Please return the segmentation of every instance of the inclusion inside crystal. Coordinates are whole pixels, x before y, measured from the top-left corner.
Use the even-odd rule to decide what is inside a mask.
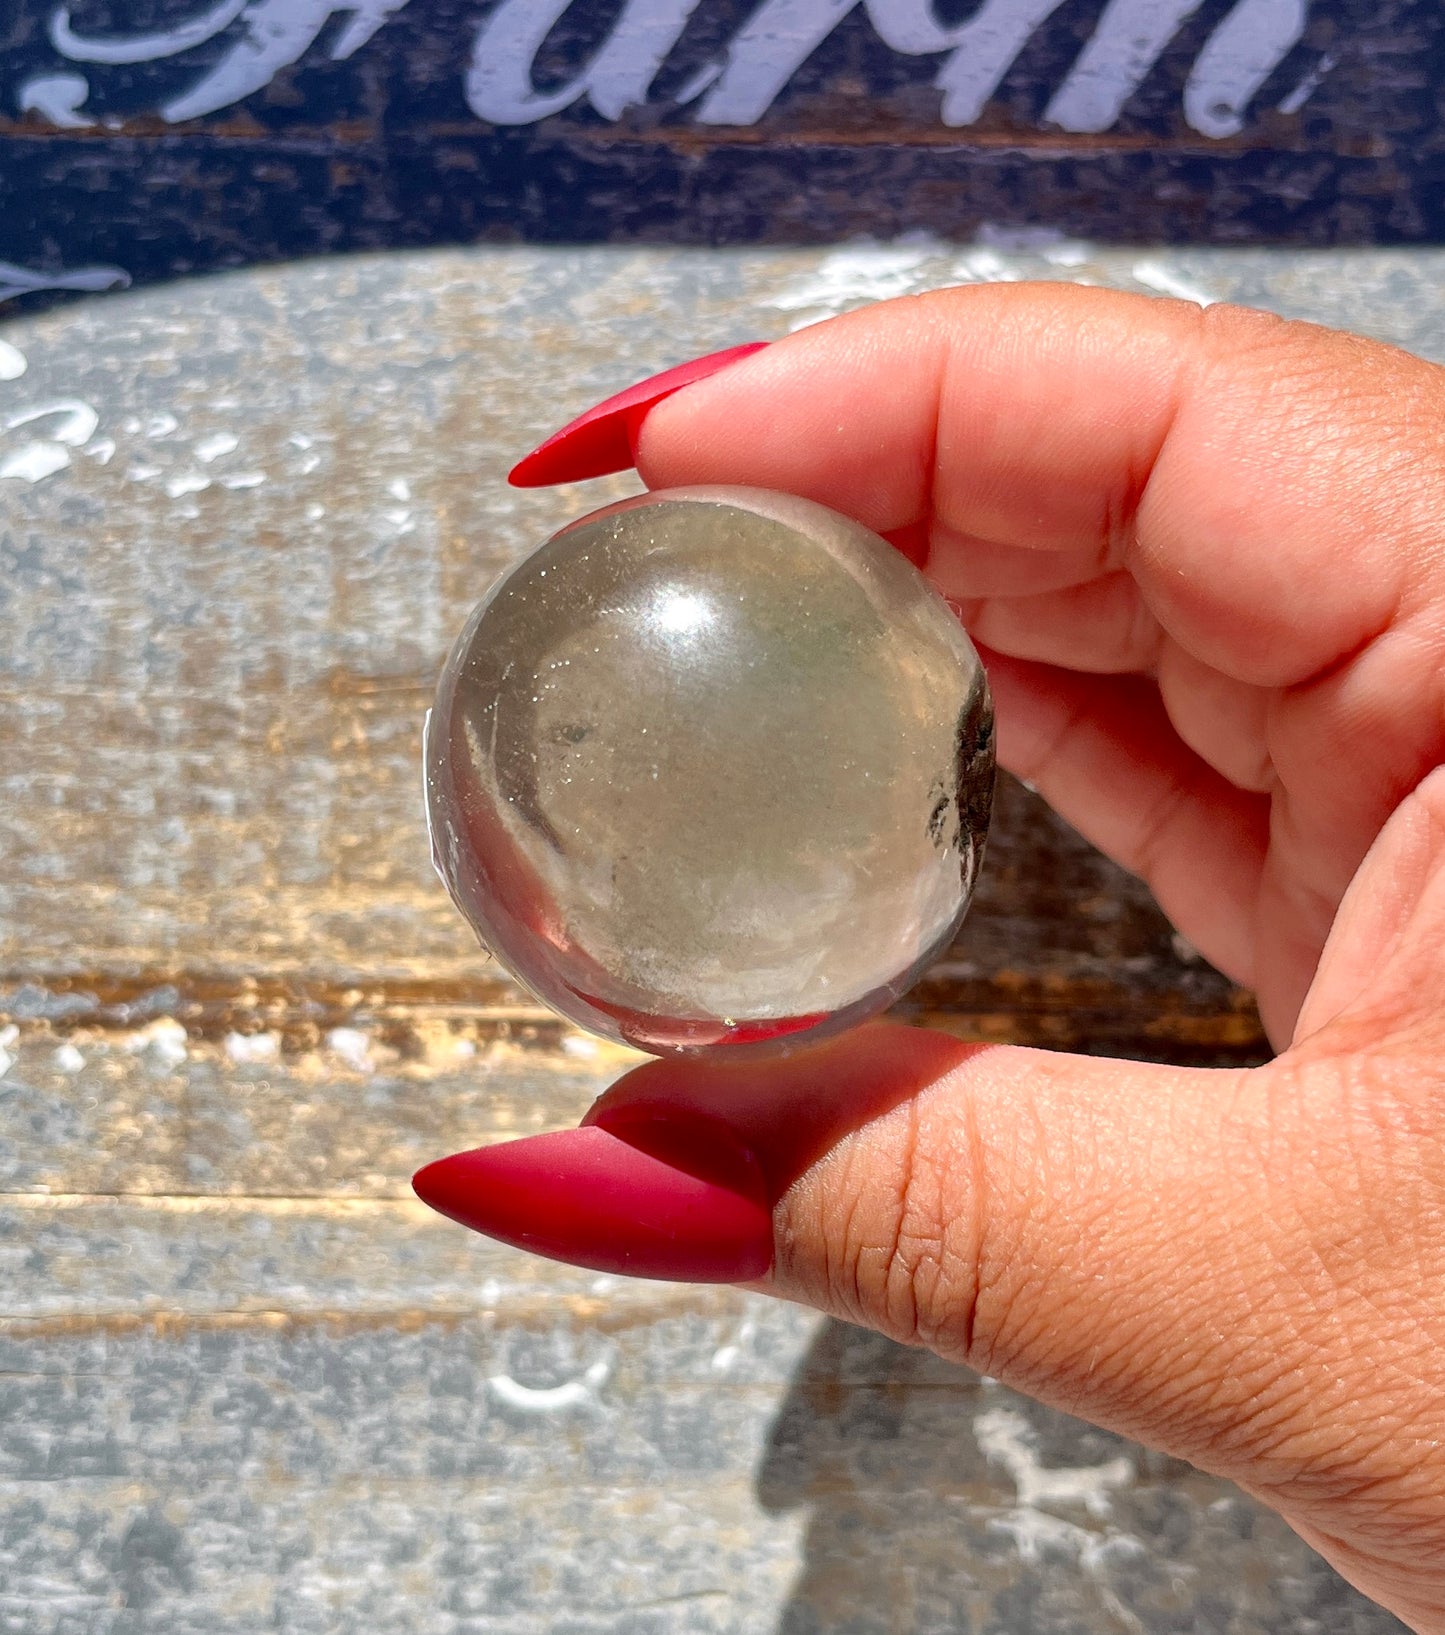
[[[511,570],[472,615],[443,672],[427,735],[427,796],[435,862],[452,895],[486,946],[537,996],[590,1030],[655,1051],[787,1048],[841,1029],[888,1005],[952,939],[970,899],[988,819],[993,782],[991,711],[982,667],[955,617],[919,573],[886,543],[848,519],[795,497],[744,489],[688,489],[644,495],[575,522]]]

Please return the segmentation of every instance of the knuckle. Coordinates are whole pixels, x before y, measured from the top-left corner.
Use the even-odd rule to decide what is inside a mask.
[[[886,1133],[875,1128],[840,1155],[841,1169],[830,1188],[837,1201],[822,1236],[827,1249],[825,1276],[830,1306],[902,1342],[924,1346],[952,1360],[966,1361],[973,1349],[979,1282],[979,1235],[981,1170],[965,1119],[935,1115],[915,1102],[891,1115]]]

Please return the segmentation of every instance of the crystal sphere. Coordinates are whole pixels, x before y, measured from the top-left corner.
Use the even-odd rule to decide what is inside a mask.
[[[637,496],[571,523],[503,576],[468,620],[445,667],[426,732],[426,793],[434,861],[455,902],[489,950],[536,996],[587,1030],[658,1053],[782,1050],[837,1032],[886,1007],[948,946],[963,918],[975,880],[994,791],[992,712],[983,667],[956,617],[918,571],[887,543],[851,520],[795,496],[743,488],[684,488]]]

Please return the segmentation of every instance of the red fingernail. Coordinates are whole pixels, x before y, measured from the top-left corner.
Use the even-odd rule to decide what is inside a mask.
[[[507,1244],[585,1268],[636,1277],[698,1282],[741,1282],[764,1276],[772,1261],[772,1217],[758,1160],[726,1131],[699,1123],[654,1118],[607,1129],[597,1125],[520,1139],[450,1156],[423,1167],[411,1183],[420,1199],[452,1220]]]
[[[634,463],[635,438],[648,411],[658,402],[686,386],[695,383],[764,348],[768,342],[755,342],[722,350],[669,369],[632,386],[585,412],[524,457],[509,473],[508,482],[517,487],[539,487],[591,478],[629,469]]]

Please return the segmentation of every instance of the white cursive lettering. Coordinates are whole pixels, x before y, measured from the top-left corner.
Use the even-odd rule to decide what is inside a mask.
[[[333,14],[346,11],[353,15],[329,53],[335,61],[349,56],[367,42],[394,12],[403,8],[408,0],[350,0],[340,5],[331,0],[253,0],[245,12],[246,34],[194,88],[161,107],[162,117],[171,123],[197,118],[239,101],[268,85],[281,69],[299,60]]]
[[[70,60],[111,64],[125,64],[159,60],[204,43],[228,27],[242,12],[248,0],[221,0],[209,12],[169,30],[126,37],[105,38],[80,36],[73,31],[69,8],[61,5],[52,15],[49,26],[50,39],[56,50]]]
[[[57,51],[70,60],[114,64],[147,62],[173,56],[216,37],[244,14],[245,34],[198,83],[160,108],[161,117],[173,123],[201,117],[237,102],[270,84],[280,70],[299,60],[316,39],[330,16],[349,13],[349,19],[330,49],[332,60],[344,60],[369,41],[390,15],[404,7],[409,0],[222,0],[210,10],[172,29],[127,37],[103,38],[77,35],[67,7],[59,7],[50,20],[50,37]]]
[[[801,65],[855,6],[859,0],[766,0],[730,44],[724,69],[697,111],[698,123],[718,125],[751,125],[760,120]]]
[[[1187,19],[1197,10],[1201,0],[1109,0],[1095,30],[1045,111],[1046,120],[1071,132],[1102,132],[1116,123],[1128,98],[1139,86]]]
[[[976,122],[1008,70],[1038,28],[1056,11],[1063,0],[987,0],[961,30],[953,53],[941,69],[936,80],[944,94],[941,113],[944,124],[954,128]]]
[[[701,0],[629,0],[609,37],[582,72],[564,86],[544,93],[538,92],[531,77],[535,59],[545,39],[571,5],[573,0],[503,0],[478,34],[465,79],[467,104],[479,118],[498,124],[514,125],[534,122],[562,111],[585,97],[604,118],[616,121],[629,107],[643,104],[663,61],[677,43]]]
[[[0,262],[0,301],[40,291],[82,291],[93,292],[126,287],[131,283],[130,275],[121,268],[101,265],[50,273],[30,269],[6,262]]]
[[[1244,111],[1255,93],[1302,36],[1307,20],[1306,0],[1244,0],[1221,21],[1204,46],[1191,71],[1184,94],[1184,113],[1190,126],[1209,138],[1235,136],[1244,126]],[[1322,62],[1316,76],[1280,106],[1287,112],[1296,112],[1328,69]]]
[[[96,122],[81,111],[90,91],[89,83],[82,75],[68,73],[33,75],[17,88],[17,104],[22,112],[35,111],[57,129],[83,129],[91,126]]]
[[[942,57],[935,76],[943,124],[957,128],[975,123],[1030,40],[1064,0],[982,0],[964,23],[940,23],[933,0],[762,0],[718,59],[703,65],[678,95],[680,104],[700,98],[695,118],[702,125],[749,126],[761,121],[797,72],[848,15],[862,7],[881,43],[901,55]],[[70,6],[60,4],[50,16],[49,35],[57,52],[70,61],[114,65],[158,61],[221,37],[219,58],[198,80],[158,110],[169,123],[200,118],[255,94],[314,46],[331,17],[344,19],[328,50],[333,60],[346,59],[367,43],[409,0],[216,0],[174,27],[126,36],[90,36],[76,31]],[[562,85],[539,90],[534,77],[536,59],[548,36],[577,0],[498,0],[476,34],[465,76],[465,99],[477,117],[495,125],[523,125],[551,117],[582,101],[613,122],[647,100],[659,73],[705,0],[625,0],[609,34],[584,67]],[[1202,0],[1108,0],[1093,33],[1046,108],[1046,120],[1070,132],[1101,132],[1110,128]],[[1303,35],[1308,0],[1238,0],[1210,35],[1191,70],[1184,95],[1184,116],[1193,128],[1211,139],[1238,134],[1250,101]],[[77,75],[41,74],[24,83],[20,104],[60,127],[83,127],[89,86]],[[1311,95],[1327,68],[1324,63],[1284,100],[1292,113]]]

